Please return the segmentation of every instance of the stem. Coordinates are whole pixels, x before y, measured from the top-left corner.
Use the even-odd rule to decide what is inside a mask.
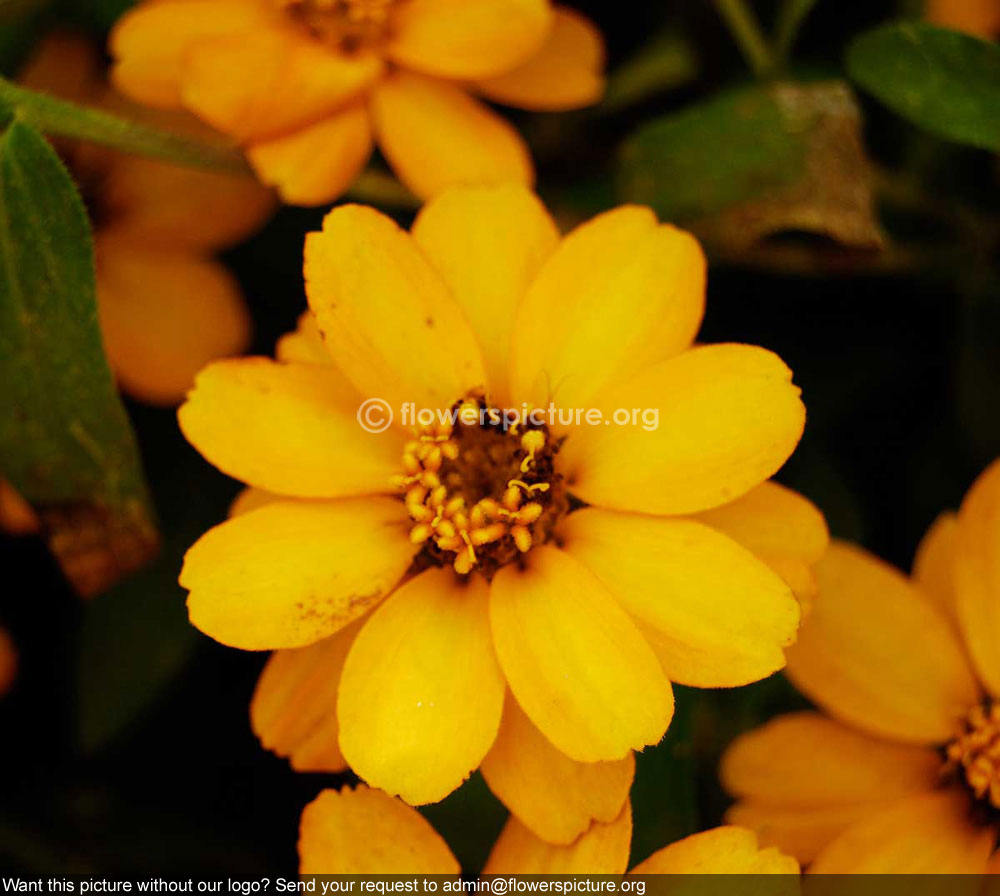
[[[48,135],[88,141],[129,153],[154,157],[185,166],[211,169],[236,174],[247,174],[251,171],[241,153],[232,144],[196,140],[125,119],[104,111],[79,105],[42,93],[20,87],[0,77],[0,126],[15,118]]]
[[[757,77],[764,77],[775,69],[775,61],[772,50],[755,16],[743,0],[713,0],[717,9],[751,69]]]
[[[416,209],[420,207],[420,200],[389,174],[377,169],[369,168],[358,176],[345,195],[350,198],[373,204],[394,206],[403,209]]]
[[[802,24],[817,0],[785,0],[779,14],[773,43],[776,56],[779,64],[783,64],[788,58],[797,38]]]

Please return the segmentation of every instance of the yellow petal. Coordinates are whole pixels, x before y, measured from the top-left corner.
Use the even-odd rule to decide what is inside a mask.
[[[324,218],[322,232],[307,235],[305,250],[305,274],[308,299],[333,359],[366,399],[384,399],[398,416],[404,402],[415,401],[418,408],[446,408],[486,381],[473,331],[439,275],[434,271],[411,237],[386,216],[368,207],[349,205],[336,208]]]
[[[343,378],[330,365],[279,364],[259,357],[213,363],[198,374],[194,388],[177,414],[185,436],[208,460],[224,472],[248,484],[276,493],[301,497],[332,497],[389,492],[391,477],[397,473],[405,434],[391,430],[381,433],[367,433],[358,422],[356,402],[342,392]]]
[[[814,712],[801,712],[778,717],[767,724],[738,738],[725,753],[720,768],[720,777],[725,788],[733,795],[774,805],[804,807],[878,801],[932,789],[936,786],[942,761],[934,750],[874,739]]]
[[[507,370],[514,316],[518,305],[542,264],[558,243],[559,235],[554,223],[542,204],[526,187],[514,183],[496,187],[463,187],[450,190],[426,205],[413,226],[413,237],[445,281],[476,332],[483,356],[489,392],[496,406],[508,407]]]
[[[1000,461],[996,461],[979,476],[964,498],[958,519],[958,528],[955,539],[955,585],[959,623],[974,664],[988,690],[995,695],[1000,695]]]
[[[544,111],[557,111],[583,107],[597,102],[604,93],[604,49],[601,34],[590,20],[571,9],[560,7],[555,10],[554,21],[546,42],[536,53],[512,70],[476,83],[478,90],[491,100],[520,108]]]
[[[178,404],[191,387],[199,370],[214,360],[241,352],[250,340],[250,320],[237,282],[219,263],[174,250],[145,247],[114,237],[100,236],[97,242],[97,279],[100,320],[109,362],[123,389],[143,401],[159,404]]]
[[[185,105],[213,126],[240,141],[258,140],[285,135],[290,131],[316,123],[362,93],[381,74],[382,62],[371,54],[342,55],[331,50],[321,43],[290,28],[257,28],[248,33],[202,41],[193,47],[185,57],[182,74],[182,88]]]
[[[459,582],[451,569],[427,570],[404,585],[368,619],[351,649],[343,671],[338,704],[341,749],[353,770],[369,783],[412,804],[437,802],[459,786],[480,763],[497,736],[504,698],[504,681],[491,644],[488,613],[488,588],[481,576]]]
[[[511,816],[496,842],[483,870],[483,874],[622,874],[627,867],[632,831],[631,809],[627,800],[616,819],[609,823],[596,822],[571,845],[557,845],[548,843],[538,838],[515,818]]]
[[[354,789],[325,790],[303,810],[299,840],[300,874],[356,874],[375,875],[406,874],[458,874],[459,866],[444,841],[417,811],[382,792],[359,785]]]
[[[797,643],[787,651],[788,675],[804,693],[835,716],[874,735],[908,742],[927,743],[942,742],[951,737],[956,719],[980,698],[978,687],[959,644],[945,618],[899,572],[858,547],[835,541],[817,567],[820,591],[810,615],[801,628]]]
[[[282,500],[281,496],[259,489],[249,487],[242,490],[233,501],[229,507],[228,516],[230,518],[242,515],[272,503]]]
[[[806,864],[814,860],[824,847],[850,826],[884,807],[885,802],[852,803],[832,806],[800,807],[775,806],[752,800],[737,802],[725,812],[725,822],[754,831],[762,846],[774,847]]]
[[[115,63],[111,75],[116,87],[131,98],[155,106],[180,106],[182,101],[180,88],[184,59],[189,50],[202,41],[238,35],[246,35],[268,23],[270,16],[265,5],[237,0],[159,0],[154,3],[144,3],[125,13],[115,26],[110,37],[109,48]]]
[[[274,196],[249,177],[233,176],[164,164],[143,157],[120,155],[108,167],[101,188],[101,200],[112,209],[114,231],[135,242],[179,249],[185,247],[202,250],[224,248],[240,241],[255,231],[273,210]]]
[[[509,70],[536,52],[544,42],[552,23],[552,13],[548,0],[411,0],[401,5],[393,17],[393,35],[386,48],[389,57],[403,66],[446,78],[469,79],[489,76]]]
[[[532,162],[527,148],[517,131],[503,118],[453,84],[406,72],[398,72],[379,83],[374,90],[371,107],[378,145],[401,181],[418,196],[431,198],[450,186],[494,184],[512,181],[530,186],[534,179]]]
[[[799,866],[795,860],[773,848],[760,849],[754,833],[738,827],[724,826],[690,836],[661,849],[631,870],[631,874],[778,874],[799,875]],[[773,890],[769,888],[768,892],[794,893],[798,890]]]
[[[773,481],[766,481],[736,500],[697,514],[693,518],[722,532],[760,556],[773,556],[786,555],[798,558],[809,564],[815,564],[825,553],[829,545],[829,534],[824,516],[816,506],[802,495]]]
[[[799,607],[786,584],[745,548],[707,526],[688,520],[661,518],[586,508],[568,516],[558,532],[565,550],[597,576],[635,621],[655,651],[669,680],[701,687],[737,686],[764,678],[784,665],[783,648],[793,642],[799,621]]]
[[[709,525],[732,538],[749,549],[787,583],[806,612],[816,594],[817,584],[811,568],[825,552],[829,543],[829,534],[823,514],[809,501],[799,494],[772,481],[766,481],[737,500],[697,514],[692,518]]]
[[[399,502],[386,498],[362,498],[327,502],[280,501],[234,518],[208,531],[186,554],[179,582],[190,591],[188,607],[193,625],[226,645],[248,650],[260,650],[306,646],[332,634],[362,614],[389,593],[409,566],[414,551],[406,535],[406,511]]]
[[[612,509],[661,514],[690,513],[714,507],[740,497],[775,473],[790,455],[801,437],[806,414],[790,371],[776,355],[758,347],[732,344],[699,347],[649,368],[621,387],[605,390],[592,404],[609,421],[619,408],[658,412],[655,428],[639,424],[582,426],[572,432],[559,457],[571,492],[587,502]]]
[[[992,849],[995,834],[991,826],[973,823],[965,794],[949,789],[905,798],[854,824],[823,849],[810,868],[810,873],[833,874],[980,874],[984,871]]]
[[[598,216],[570,232],[544,266],[518,309],[511,358],[511,389],[515,399],[543,407],[552,401],[564,408],[587,408],[595,393],[687,348],[696,334],[704,311],[705,261],[698,243],[688,234],[670,225],[658,225],[654,214],[645,207],[625,206]]]
[[[274,652],[260,675],[250,706],[250,717],[253,730],[265,748],[288,760],[296,771],[338,772],[346,770],[347,764],[339,749],[336,713],[337,691],[347,653],[363,623],[357,620],[330,637],[305,647]]]
[[[275,355],[277,360],[285,362],[298,362],[314,364],[332,364],[332,359],[324,343],[315,316],[308,309],[299,316],[296,329],[280,338],[275,346]],[[357,392],[345,377],[343,387],[345,392]],[[360,402],[359,394],[356,399]]]
[[[602,584],[577,561],[555,547],[535,547],[527,556],[524,570],[512,565],[502,568],[492,581],[490,605],[493,635],[497,654],[513,694],[528,717],[558,749],[581,763],[621,759],[631,750],[660,741],[674,711],[671,689],[651,649],[633,623]]]
[[[955,589],[955,566],[956,540],[958,531],[957,514],[947,512],[939,515],[922,539],[918,547],[913,565],[912,578],[924,595],[932,600],[945,617],[956,624],[957,600]]]
[[[538,837],[550,843],[570,844],[589,827],[592,821],[611,822],[617,817],[628,797],[634,773],[634,757],[630,754],[624,759],[612,762],[586,763],[576,762],[554,747],[531,722],[517,704],[513,696],[508,694],[498,738],[481,765],[481,772],[490,788],[520,822]]]
[[[253,143],[247,148],[247,157],[262,182],[275,187],[286,204],[317,205],[331,202],[349,188],[371,155],[373,140],[368,112],[362,103],[352,103],[329,118],[277,138]]]

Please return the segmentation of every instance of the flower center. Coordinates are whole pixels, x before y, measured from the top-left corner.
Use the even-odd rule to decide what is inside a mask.
[[[401,0],[276,0],[280,8],[308,30],[314,37],[346,53],[380,42],[388,33],[392,10]]]
[[[962,775],[967,785],[977,800],[987,804],[990,809],[1000,809],[1000,702],[992,701],[986,704],[974,706],[960,722],[956,735],[945,747],[945,773]]]
[[[395,477],[392,484],[404,494],[404,501],[414,525],[409,533],[412,541],[423,546],[418,562],[428,565],[451,565],[461,575],[477,569],[489,578],[499,568],[548,538],[557,522],[569,507],[561,476],[555,472],[553,460],[559,449],[545,426],[511,424],[502,410],[488,406],[480,396],[470,396],[456,403],[449,412],[417,431],[416,438],[406,444],[401,461],[405,472]]]

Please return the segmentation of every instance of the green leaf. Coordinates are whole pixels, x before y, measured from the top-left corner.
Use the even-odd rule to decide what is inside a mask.
[[[698,691],[675,686],[675,712],[669,728],[661,744],[636,753],[636,776],[632,791],[633,834],[629,867],[633,866],[666,845],[700,830],[697,802],[696,758],[693,740],[693,718],[699,696]]]
[[[69,175],[47,141],[29,126],[16,121],[0,139],[0,380],[4,385],[4,399],[0,406],[0,472],[39,511],[50,537],[50,544],[69,579],[82,594],[95,593],[146,562],[158,544],[133,434],[104,356],[97,314],[93,249],[86,211]]]
[[[135,0],[86,0],[83,4],[83,10],[94,25],[103,31],[107,31],[131,8],[135,5]]]
[[[86,107],[40,92],[26,89],[0,77],[0,123],[15,119],[45,134],[93,142],[128,153],[144,155],[183,165],[246,175],[250,169],[240,152],[229,142],[198,140],[126,119],[102,110]]]
[[[611,74],[601,108],[606,111],[614,111],[645,100],[658,93],[673,89],[691,81],[698,75],[699,64],[690,41],[683,35],[672,29],[655,36],[632,57]]]
[[[898,22],[882,26],[856,37],[849,46],[846,57],[847,72],[855,82],[895,112],[940,137],[985,149],[1000,150],[1000,45],[957,32],[918,22]]]
[[[749,251],[762,239],[784,231],[800,231],[820,235],[856,250],[879,248],[883,238],[874,217],[868,163],[860,137],[860,116],[849,88],[840,82],[801,84],[779,82],[731,91],[683,111],[650,121],[628,140],[621,155],[618,184],[624,199],[652,204],[664,219],[683,222],[717,250],[736,253]]]
[[[177,574],[188,539],[162,554],[152,566],[97,598],[87,606],[80,637],[78,718],[80,742],[85,751],[93,752],[120,734],[161,696],[183,667],[195,648],[199,635],[189,623],[185,607],[185,593],[177,583]]]

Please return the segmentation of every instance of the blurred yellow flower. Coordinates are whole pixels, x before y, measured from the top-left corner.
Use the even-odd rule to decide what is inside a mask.
[[[970,34],[988,39],[994,38],[1000,35],[1000,0],[927,0],[925,8],[925,16],[933,24],[966,32]]]
[[[249,340],[250,322],[237,281],[210,254],[242,240],[260,225],[273,208],[273,197],[251,179],[187,169],[86,144],[60,141],[55,143],[84,197],[94,231],[100,321],[108,360],[123,390],[149,403],[175,404],[183,398],[197,371],[209,361],[244,351]],[[74,35],[57,33],[45,39],[20,76],[23,85],[87,104],[115,108],[123,105],[99,79],[96,55],[88,42]],[[170,122],[190,129],[193,123],[180,118]]]
[[[911,580],[859,548],[836,542],[818,566],[819,595],[795,646],[788,651],[787,675],[831,717],[812,711],[783,716],[737,740],[722,761],[724,785],[739,798],[728,819],[758,831],[763,842],[778,846],[823,873],[976,873],[1000,869],[1000,860],[994,852],[1000,815],[1000,509],[1000,461],[981,474],[965,498],[959,514],[944,514],[930,529],[919,548]]]
[[[526,109],[559,110],[589,105],[603,93],[603,49],[600,35],[588,19],[542,0],[148,0],[123,18],[111,36],[115,84],[131,97],[161,107],[185,107],[242,144],[263,182],[276,186],[286,202],[320,205],[344,193],[366,163],[375,141],[401,180],[416,194],[427,198],[456,183],[533,182],[530,153],[515,129],[471,94]]]
[[[300,874],[459,874],[460,866],[443,839],[417,811],[382,792],[359,785],[356,789],[325,790],[303,810],[299,840]],[[627,801],[611,823],[595,823],[571,845],[551,845],[535,837],[514,818],[510,818],[495,844],[485,866],[483,874],[623,874],[627,871],[632,831],[631,809]],[[766,874],[799,875],[798,862],[772,848],[760,849],[752,832],[735,827],[721,827],[685,838],[661,849],[630,870],[632,874]],[[796,893],[794,880],[789,887],[767,892]]]
[[[274,657],[255,699],[255,724],[265,742],[305,767],[346,762],[365,780],[418,805],[443,798],[481,763],[492,787],[533,829],[565,842],[594,818],[617,815],[631,776],[630,751],[660,740],[674,709],[670,681],[706,687],[743,685],[779,670],[798,626],[799,608],[791,589],[752,549],[801,580],[826,546],[825,523],[808,501],[766,480],[785,462],[801,436],[805,413],[789,369],[771,351],[735,344],[691,347],[704,310],[705,264],[696,240],[639,207],[615,208],[560,238],[545,208],[525,187],[456,188],[427,205],[408,234],[372,208],[342,206],[307,238],[305,268],[311,315],[302,331],[281,341],[282,364],[261,358],[217,362],[201,373],[178,418],[186,437],[211,463],[257,490],[240,500],[235,517],[210,531],[188,552],[181,577],[193,624],[223,643],[246,649],[300,648]],[[358,409],[374,398],[395,409],[469,410],[486,416],[512,406],[588,408],[610,421],[617,408],[656,410],[657,427],[557,421],[505,428],[480,417],[372,432],[359,425]],[[594,779],[596,793],[554,818],[531,801]],[[323,347],[334,363],[313,363]]]

